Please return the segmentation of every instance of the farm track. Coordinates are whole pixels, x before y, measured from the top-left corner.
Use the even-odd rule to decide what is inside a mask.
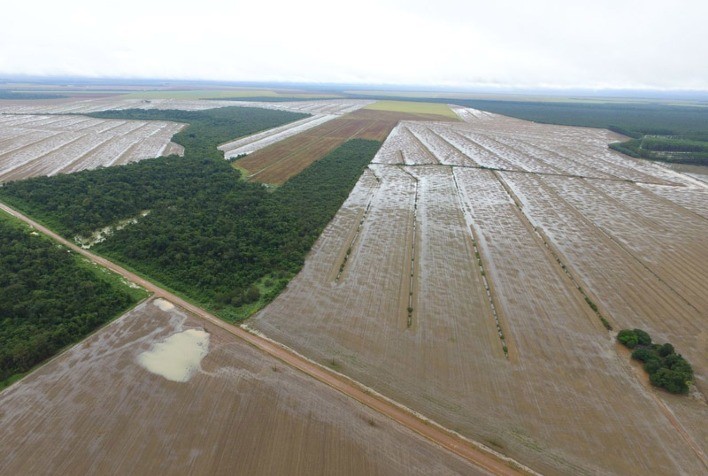
[[[342,374],[331,371],[279,343],[226,323],[215,316],[111,262],[77,246],[11,208],[0,203],[0,209],[23,221],[69,249],[86,257],[95,263],[121,275],[126,279],[145,288],[156,297],[165,299],[209,323],[230,333],[263,352],[310,376],[389,418],[452,453],[493,474],[506,475],[529,473],[533,471],[510,459],[493,452],[487,448],[439,425],[351,379]]]

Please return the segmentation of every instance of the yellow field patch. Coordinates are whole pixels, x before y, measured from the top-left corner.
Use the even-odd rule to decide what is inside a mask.
[[[451,118],[458,119],[457,115],[445,104],[437,103],[413,102],[405,101],[383,100],[369,105],[364,109],[388,111],[403,112],[417,114],[431,114],[443,116]]]

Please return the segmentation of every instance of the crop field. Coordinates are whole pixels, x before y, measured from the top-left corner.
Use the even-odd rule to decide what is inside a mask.
[[[336,115],[314,115],[304,119],[271,129],[220,145],[218,149],[223,151],[226,159],[244,154],[248,154],[272,144],[322,124],[337,117]]]
[[[376,102],[367,106],[366,109],[371,110],[402,112],[413,114],[429,114],[438,115],[456,120],[459,117],[447,105],[439,103],[417,102],[386,100]]]
[[[629,158],[606,148],[618,136],[606,130],[536,124],[469,109],[455,109],[464,122],[399,122],[340,210],[314,246],[302,271],[277,299],[253,318],[250,325],[317,361],[330,366],[456,431],[474,438],[546,474],[701,474],[707,470],[705,417],[708,413],[705,400],[708,297],[706,186],[701,182],[658,165]],[[602,323],[601,316],[614,328],[646,328],[658,342],[671,342],[694,366],[696,380],[693,395],[678,397],[650,387],[642,369],[631,363],[628,355]]]
[[[2,115],[0,119],[0,182],[23,179],[29,177],[67,173],[104,166],[118,165],[149,158],[181,152],[180,147],[170,142],[173,135],[183,128],[184,124],[161,121],[124,121],[95,119],[77,116],[15,115],[10,116]]]
[[[5,474],[155,474],[382,474],[485,474],[379,414],[256,349],[214,325],[207,324],[163,299],[154,299],[143,304],[68,351],[0,395],[0,473]]]
[[[250,179],[263,183],[280,184],[303,170],[309,165],[348,140],[356,138],[383,141],[400,120],[437,120],[448,121],[453,119],[437,114],[414,113],[384,110],[360,109],[349,114],[343,115],[337,118],[259,150],[234,163],[238,168],[245,170]]]

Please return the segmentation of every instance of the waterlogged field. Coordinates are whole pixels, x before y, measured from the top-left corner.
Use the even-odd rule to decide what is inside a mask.
[[[171,142],[171,137],[183,128],[184,124],[162,121],[124,121],[95,119],[81,116],[43,115],[0,115],[0,182],[23,179],[29,177],[67,173],[104,166],[121,165],[126,163],[174,153],[181,154],[183,148]]]
[[[319,383],[259,351],[221,329],[203,322],[161,298],[143,304],[0,394],[0,474],[250,474],[382,474],[486,474],[325,385]]]
[[[402,122],[395,128],[347,200],[316,243],[304,267],[279,298],[253,318],[251,325],[273,338],[372,387],[447,426],[503,452],[543,473],[698,474],[706,472],[706,380],[708,252],[703,245],[708,232],[704,203],[706,184],[658,165],[628,158],[606,148],[616,135],[604,130],[542,125],[468,109],[456,109],[463,122]],[[692,396],[674,396],[652,388],[600,319],[615,329],[642,327],[660,342],[671,342],[694,364],[696,383]]]

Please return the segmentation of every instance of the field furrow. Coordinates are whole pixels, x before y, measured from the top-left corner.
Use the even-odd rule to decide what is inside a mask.
[[[424,165],[439,164],[439,162],[431,152],[411,130],[407,125],[403,125],[400,132],[403,147],[400,151],[405,165]]]
[[[2,129],[2,138],[0,141],[0,165],[12,153],[40,141],[60,134],[59,132],[51,131],[30,131],[22,129],[9,128],[7,129]]]
[[[519,170],[519,168],[511,161],[498,155],[457,130],[449,130],[441,129],[437,131],[441,137],[459,150],[473,161],[483,167],[510,170]]]
[[[160,121],[132,121],[96,119],[79,116],[35,116],[2,116],[5,120],[0,123],[0,180],[4,181],[21,179],[34,176],[73,172],[85,169],[124,163],[159,156],[168,149],[172,136],[183,128],[184,124]]]
[[[569,205],[540,178],[528,174],[502,173],[502,177],[523,205],[523,212],[547,237],[563,258],[564,262],[587,291],[591,292],[593,300],[622,328],[645,328],[660,341],[682,342],[682,352],[694,363],[701,380],[706,371],[705,363],[701,357],[705,351],[708,335],[701,325],[701,313],[632,255]]]
[[[15,171],[19,168],[36,161],[41,161],[43,157],[70,145],[85,136],[79,133],[67,132],[63,132],[31,144],[3,155],[0,159],[0,180],[5,181],[9,180],[10,175],[23,178],[21,174],[16,174]]]
[[[425,148],[430,151],[438,163],[445,165],[468,166],[477,166],[475,162],[461,152],[456,148],[436,134],[426,125],[421,125],[411,122],[407,124],[408,129]]]
[[[60,171],[68,164],[70,165],[81,161],[84,156],[112,139],[111,135],[102,137],[95,134],[89,134],[82,136],[76,140],[66,144],[60,148],[43,155],[20,166],[3,176],[4,180],[15,180],[29,177],[45,175],[53,175]]]
[[[708,282],[708,268],[704,265],[705,247],[701,245],[701,237],[708,236],[708,221],[694,219],[688,212],[673,204],[667,205],[631,183],[620,182],[612,183],[548,177],[545,182],[562,195],[566,201],[638,259],[677,293],[692,304],[701,314],[708,315],[708,297],[703,283]],[[633,201],[626,196],[640,190]]]
[[[652,192],[655,195],[664,199],[672,202],[694,213],[707,220],[708,220],[708,186],[680,186],[682,187],[647,184],[640,184],[641,187]]]

